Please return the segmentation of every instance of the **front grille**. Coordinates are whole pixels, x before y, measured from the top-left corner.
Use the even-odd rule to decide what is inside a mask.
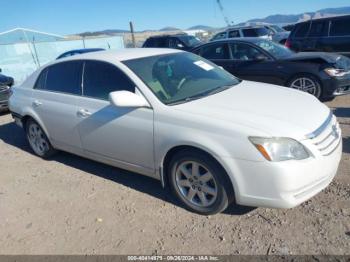
[[[8,89],[8,86],[4,86],[0,85],[0,92],[3,92],[8,91],[9,87]]]
[[[327,156],[333,153],[338,146],[342,138],[341,137],[341,131],[338,123],[335,116],[331,113],[330,114],[326,121],[321,126],[321,127],[314,132],[308,135],[308,137],[321,153],[323,156]]]

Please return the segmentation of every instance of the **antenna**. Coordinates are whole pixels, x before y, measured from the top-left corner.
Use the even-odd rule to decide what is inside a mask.
[[[226,26],[230,26],[232,25],[232,21],[231,23],[230,20],[225,13],[225,10],[221,2],[221,0],[216,0],[216,4],[217,3],[222,14],[226,24],[228,25]]]

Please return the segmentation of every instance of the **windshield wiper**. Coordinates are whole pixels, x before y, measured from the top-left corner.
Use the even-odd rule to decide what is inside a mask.
[[[223,91],[228,89],[232,87],[234,85],[223,85],[218,87],[213,89],[214,90],[209,90],[205,92],[201,93],[197,95],[192,96],[179,100],[173,102],[168,104],[169,105],[175,105],[188,102],[195,100],[212,95]]]

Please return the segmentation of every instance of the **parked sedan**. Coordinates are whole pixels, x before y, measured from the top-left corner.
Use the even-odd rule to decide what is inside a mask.
[[[335,117],[329,108],[310,95],[299,91],[277,86],[240,80],[214,64],[194,54],[174,49],[130,49],[126,50],[90,53],[54,62],[38,70],[19,87],[14,88],[10,101],[10,108],[17,124],[24,127],[28,141],[34,153],[43,158],[48,158],[57,150],[63,150],[88,158],[149,176],[160,180],[164,186],[169,185],[174,193],[187,208],[201,214],[212,214],[222,211],[232,202],[245,205],[281,208],[291,208],[314,196],[328,185],[336,174],[342,152],[341,131]],[[129,179],[138,179],[135,175]]]
[[[242,79],[268,83],[285,86],[301,90],[309,93],[320,99],[330,99],[335,96],[350,93],[350,59],[344,56],[336,54],[318,52],[308,52],[296,53],[283,46],[273,42],[262,39],[254,38],[246,38],[243,40],[222,40],[206,44],[196,48],[192,51],[224,68],[229,72]]]
[[[10,92],[10,88],[14,83],[14,79],[11,77],[6,76],[2,74],[0,74],[0,112],[8,110],[8,100]],[[1,73],[1,68],[0,71]]]

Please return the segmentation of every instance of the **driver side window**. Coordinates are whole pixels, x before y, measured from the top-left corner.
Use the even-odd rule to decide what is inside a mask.
[[[109,93],[116,91],[126,91],[135,92],[135,84],[119,69],[115,66],[111,64],[103,62],[97,61],[86,61],[84,66],[83,87],[83,96],[104,100],[108,100]]]
[[[265,57],[265,55],[257,49],[249,45],[240,43],[232,43],[233,44],[230,44],[233,60],[247,61],[253,61],[258,59],[256,58],[263,56]]]

